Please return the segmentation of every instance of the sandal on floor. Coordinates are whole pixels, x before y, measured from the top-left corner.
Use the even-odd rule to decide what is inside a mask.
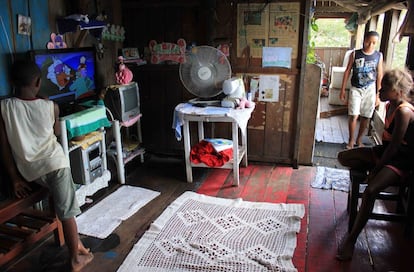
[[[354,148],[354,147],[347,144],[345,147],[346,150],[349,150]]]

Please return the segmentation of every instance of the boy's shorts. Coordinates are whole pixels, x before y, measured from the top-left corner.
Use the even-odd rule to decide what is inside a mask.
[[[375,83],[362,88],[352,87],[349,92],[348,105],[348,115],[357,116],[359,115],[366,118],[371,118],[373,114],[375,108],[376,98],[376,85]]]
[[[51,172],[39,178],[35,182],[49,189],[49,191],[53,198],[56,213],[59,219],[62,220],[68,219],[76,216],[81,213],[76,197],[75,189],[70,168],[62,168]]]

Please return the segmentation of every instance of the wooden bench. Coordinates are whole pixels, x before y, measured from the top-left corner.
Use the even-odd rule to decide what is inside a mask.
[[[58,246],[64,245],[64,240],[63,231],[61,223],[56,216],[51,198],[46,188],[36,187],[32,193],[28,197],[21,199],[7,199],[0,202],[0,267],[8,263],[15,258],[25,252],[33,245],[40,240],[45,238],[53,231],[55,242]],[[50,209],[46,210],[41,210],[33,208],[36,203],[49,197],[49,203]]]

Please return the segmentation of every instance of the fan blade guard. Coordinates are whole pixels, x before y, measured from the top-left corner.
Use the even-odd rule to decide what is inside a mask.
[[[202,98],[208,98],[216,96],[222,92],[222,85],[225,80],[231,77],[231,66],[226,56],[219,50],[210,46],[195,46],[191,51],[186,53],[186,58],[185,62],[180,64],[179,71],[180,79],[187,90],[196,96]]]

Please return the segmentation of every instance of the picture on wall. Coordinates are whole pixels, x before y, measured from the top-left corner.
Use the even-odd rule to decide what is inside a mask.
[[[27,16],[21,15],[19,13],[18,18],[18,34],[25,35],[31,35],[31,18]]]
[[[258,58],[262,58],[263,47],[289,47],[292,51],[291,58],[296,60],[299,41],[300,2],[285,1],[282,3],[270,3],[265,5],[257,3],[242,3],[237,5],[237,57],[242,57],[247,47],[250,51],[250,57]]]

